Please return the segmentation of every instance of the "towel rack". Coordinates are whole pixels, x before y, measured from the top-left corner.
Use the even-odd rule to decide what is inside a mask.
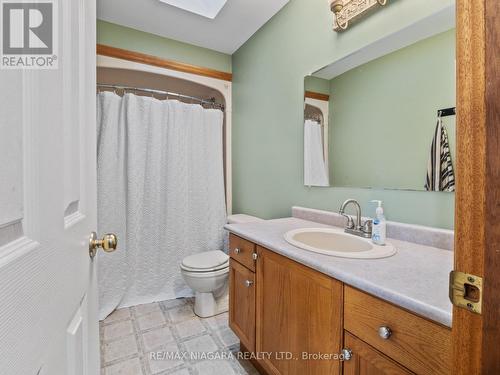
[[[451,108],[439,109],[437,112],[438,117],[443,117],[452,116],[456,115],[456,107],[449,107]]]

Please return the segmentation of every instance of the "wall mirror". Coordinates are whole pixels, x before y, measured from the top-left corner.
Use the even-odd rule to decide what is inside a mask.
[[[455,35],[453,10],[433,16],[441,19],[423,21],[421,25],[416,24],[322,68],[304,79],[304,185],[309,186],[326,186],[445,191],[454,191],[455,141]],[[428,29],[428,24],[439,25],[432,30]]]

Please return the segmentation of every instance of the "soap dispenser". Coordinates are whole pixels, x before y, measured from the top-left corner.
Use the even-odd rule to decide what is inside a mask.
[[[381,200],[372,200],[371,202],[379,204],[376,210],[376,216],[373,221],[372,234],[372,242],[377,245],[385,245],[386,239],[386,220],[385,218]]]

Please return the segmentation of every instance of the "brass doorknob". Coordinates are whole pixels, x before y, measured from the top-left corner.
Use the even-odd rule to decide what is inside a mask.
[[[98,249],[101,248],[106,252],[112,252],[116,250],[118,241],[116,235],[110,233],[105,235],[102,239],[98,239],[96,232],[92,232],[89,239],[89,254],[91,258],[94,258],[96,254]]]

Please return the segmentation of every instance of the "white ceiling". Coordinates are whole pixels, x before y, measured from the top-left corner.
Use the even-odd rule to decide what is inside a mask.
[[[214,20],[180,9],[157,0],[97,0],[97,15],[99,19],[184,42],[229,54],[233,53],[286,4],[290,0],[229,0]]]
[[[160,1],[174,6],[181,9],[212,19],[216,17],[220,11],[227,2],[227,0],[188,0],[190,1],[182,0],[158,0]]]

